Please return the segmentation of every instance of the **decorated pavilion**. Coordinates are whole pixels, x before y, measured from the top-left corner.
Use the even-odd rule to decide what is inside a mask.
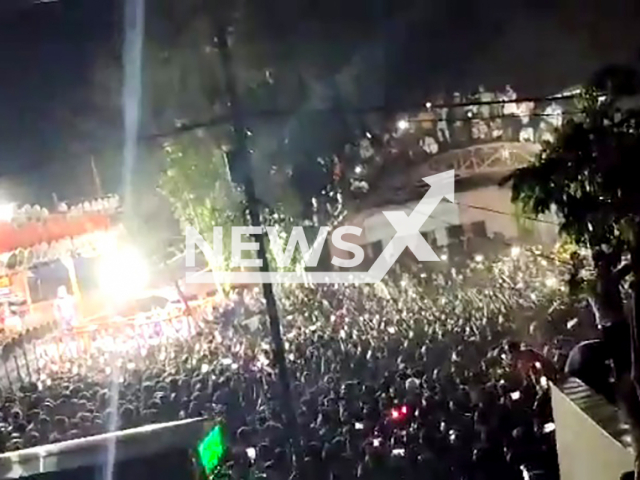
[[[119,200],[115,195],[84,202],[70,207],[63,203],[56,206],[56,212],[51,212],[39,206],[26,206],[18,208],[12,205],[0,207],[0,305],[5,315],[10,311],[21,316],[23,326],[33,326],[50,320],[52,315],[51,299],[45,299],[40,295],[34,295],[34,271],[43,266],[60,262],[67,270],[63,285],[70,287],[70,293],[76,298],[83,315],[92,315],[92,308],[82,294],[76,273],[75,260],[84,257],[97,257],[113,245],[119,230],[115,221],[119,208]]]

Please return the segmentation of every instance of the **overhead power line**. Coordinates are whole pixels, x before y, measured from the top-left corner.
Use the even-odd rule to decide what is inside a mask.
[[[249,119],[287,117],[298,113],[313,114],[337,113],[363,115],[374,113],[388,113],[392,111],[394,115],[410,115],[422,112],[427,108],[436,111],[444,108],[448,109],[512,104],[548,102],[553,102],[578,98],[579,94],[572,94],[559,96],[518,98],[513,100],[471,101],[455,103],[451,102],[414,104],[402,106],[398,105],[392,108],[388,105],[372,106],[357,108],[347,108],[343,106],[322,108],[278,109],[244,110],[244,115]],[[150,141],[168,138],[196,130],[231,124],[231,114],[223,114],[206,120],[195,122],[191,122],[168,131],[144,135],[139,138],[143,141]],[[529,117],[551,117],[555,115],[536,112],[530,112]],[[519,118],[515,115],[502,115],[493,115],[493,118]],[[450,122],[459,121],[469,121],[475,118],[466,117],[458,120],[449,119]],[[562,112],[567,115],[578,115],[583,111]],[[421,121],[418,119],[406,119],[410,121]],[[482,120],[486,118],[476,118]]]
[[[488,207],[460,202],[458,201],[453,201],[452,203],[459,206],[471,209],[483,211],[494,214],[516,218],[521,218],[525,220],[537,223],[549,225],[557,228],[561,225],[557,222],[527,215],[520,215],[513,212],[495,209]],[[400,201],[378,207],[374,207],[370,210],[380,210],[383,208],[387,208],[400,207],[416,200],[408,200],[404,202]]]
[[[474,101],[456,103],[450,102],[446,103],[420,104],[407,105],[393,109],[396,116],[403,115],[410,115],[422,112],[427,108],[434,110],[445,108],[464,108],[472,106],[501,105],[513,103],[535,102],[550,102],[573,99],[579,97],[579,94],[573,94],[552,96],[548,97],[535,97],[519,98],[512,100],[497,100],[484,102]],[[245,115],[248,119],[261,118],[273,118],[289,116],[299,113],[341,113],[366,115],[370,113],[383,112],[389,112],[390,106],[378,106],[376,107],[354,108],[349,109],[334,107],[313,109],[305,108],[298,110],[251,110],[245,111]],[[231,114],[222,114],[210,119],[186,124],[165,132],[150,134],[144,134],[139,137],[139,141],[154,141],[171,138],[186,133],[202,129],[231,124]],[[520,118],[515,115],[507,115],[501,114],[488,117],[465,117],[461,119],[447,119],[448,124],[452,125],[456,122],[471,122],[475,120],[487,120],[499,118]],[[19,169],[1,177],[9,176],[13,177],[25,174],[29,171]],[[533,118],[538,117],[551,117],[555,115],[536,112],[532,112],[528,115]],[[584,113],[581,111],[564,111],[562,115],[568,117]],[[406,118],[410,123],[425,121],[419,118]],[[67,159],[62,160],[53,163],[64,163]]]
[[[455,204],[468,208],[484,211],[491,213],[512,217],[516,218],[519,217],[525,220],[554,226],[559,228],[560,224],[556,222],[526,215],[520,215],[510,212],[493,209],[489,207],[479,206],[480,205],[467,204],[459,202],[452,202]]]
[[[562,265],[571,266],[572,263],[540,252],[536,252],[532,250],[530,251],[534,256],[548,260]],[[517,244],[501,238],[495,237],[487,237],[490,241],[498,242],[506,247],[522,247],[522,245]],[[449,227],[458,227],[463,226],[460,224],[455,224],[443,218],[439,217],[435,217],[435,219],[445,224]],[[506,212],[499,212],[508,215],[513,215]]]

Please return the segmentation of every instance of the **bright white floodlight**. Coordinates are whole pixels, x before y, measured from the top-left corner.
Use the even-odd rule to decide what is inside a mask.
[[[0,207],[0,221],[5,222],[9,222],[13,219],[14,211],[14,205],[12,204],[1,204]]]
[[[149,274],[147,265],[143,257],[135,250],[130,248],[126,248],[105,256],[101,261],[98,276],[100,287],[103,293],[115,299],[123,299],[130,298],[139,294],[147,287],[149,280]]]
[[[406,119],[399,119],[397,123],[397,127],[399,131],[406,131],[409,127],[409,121]]]

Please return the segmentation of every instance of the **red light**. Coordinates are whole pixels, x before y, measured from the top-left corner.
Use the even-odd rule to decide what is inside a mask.
[[[391,411],[391,418],[394,420],[399,420],[408,415],[409,411],[407,406],[403,404],[403,406],[396,408],[392,408]]]

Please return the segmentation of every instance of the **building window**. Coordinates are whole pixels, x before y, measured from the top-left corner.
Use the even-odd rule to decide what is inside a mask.
[[[474,237],[481,238],[485,238],[488,236],[487,233],[486,225],[484,221],[477,221],[470,224],[471,235]]]
[[[464,228],[460,225],[452,225],[446,228],[448,240],[450,242],[458,242],[462,240],[464,236]]]

